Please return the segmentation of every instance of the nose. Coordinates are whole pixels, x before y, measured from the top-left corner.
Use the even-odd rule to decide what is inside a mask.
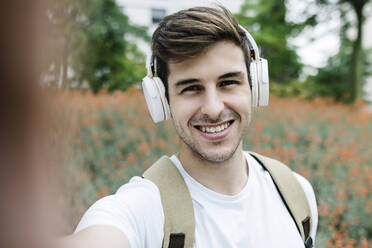
[[[209,118],[213,120],[217,120],[220,114],[224,109],[224,103],[220,96],[216,90],[217,89],[206,89],[201,108],[201,113],[204,115],[208,116]]]

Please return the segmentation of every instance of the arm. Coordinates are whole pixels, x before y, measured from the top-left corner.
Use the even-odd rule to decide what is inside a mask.
[[[106,225],[96,225],[84,229],[78,233],[68,236],[64,237],[57,241],[56,248],[130,248],[129,242],[126,236],[118,229],[114,227]]]
[[[151,182],[145,179],[135,177],[128,183],[124,185],[113,195],[107,196],[94,203],[85,213],[75,230],[75,234],[66,237],[58,240],[58,245],[52,246],[58,248],[98,248],[155,247],[161,247],[163,236],[164,217],[161,203],[160,194],[156,186]]]
[[[76,228],[74,234],[60,239],[53,248],[96,248],[157,247],[161,247],[163,238],[164,216],[159,191],[155,184],[145,179],[138,177],[134,177],[126,184],[119,188],[114,195],[110,195],[100,199],[87,209]]]

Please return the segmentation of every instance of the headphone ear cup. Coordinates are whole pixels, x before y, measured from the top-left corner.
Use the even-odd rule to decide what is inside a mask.
[[[167,99],[165,95],[165,89],[164,84],[160,78],[158,77],[153,77],[153,81],[155,82],[158,87],[160,93],[159,94],[163,108],[164,114],[164,120],[166,120],[170,119],[171,115],[170,111],[170,107]]]
[[[252,84],[251,90],[252,106],[254,107],[258,107],[258,88],[257,69],[257,65],[255,61],[251,61],[250,66],[250,72],[251,86]]]
[[[267,106],[269,102],[269,84],[268,65],[267,60],[265,59],[260,58],[260,60],[257,65],[258,76],[259,90],[259,99],[258,106]]]
[[[269,101],[269,85],[268,64],[266,59],[264,59],[260,58],[259,60],[255,60],[251,62],[250,67],[250,72],[252,84],[252,106],[255,107],[263,106],[267,106]]]
[[[170,119],[170,111],[169,106],[167,100],[165,96],[165,89],[163,84],[160,78],[156,77],[149,78],[151,77],[147,76],[143,78],[142,85],[143,90],[145,97],[146,102],[151,116],[154,122],[157,123],[166,120]]]

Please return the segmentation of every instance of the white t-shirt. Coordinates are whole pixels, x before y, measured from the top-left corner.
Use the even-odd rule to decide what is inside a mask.
[[[190,192],[194,207],[195,221],[195,248],[217,247],[243,247],[262,248],[273,247],[294,248],[305,247],[295,224],[283,202],[269,174],[252,156],[245,152],[249,168],[249,177],[246,185],[241,192],[233,196],[216,193],[197,182],[185,171],[177,157],[173,155],[171,159],[184,178]],[[156,185],[149,180],[138,177],[133,177],[130,182],[120,187],[116,194],[102,198],[92,205],[85,213],[75,231],[78,232],[87,227],[99,224],[114,226],[123,232],[129,240],[131,248],[154,247],[162,247],[164,216],[159,191]],[[309,201],[312,214],[313,223],[311,237],[315,240],[318,217],[315,197],[311,184],[303,177],[294,173],[302,186]]]

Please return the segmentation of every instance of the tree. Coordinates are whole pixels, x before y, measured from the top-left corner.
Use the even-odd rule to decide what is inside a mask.
[[[82,14],[87,5],[87,1],[61,0],[49,0],[46,16],[47,15],[49,39],[47,51],[48,51],[48,60],[46,73],[51,79],[47,80],[49,84],[54,84],[59,88],[68,84],[68,79],[67,75],[69,64],[69,58],[74,49],[71,45],[72,38],[78,39],[76,37],[81,35],[80,30],[83,23],[83,18]]]
[[[84,31],[85,39],[78,55],[79,59],[77,60],[80,66],[76,65],[75,68],[79,68],[79,81],[87,80],[93,92],[98,92],[102,87],[107,87],[111,90],[120,89],[124,89],[128,87],[132,84],[136,83],[142,78],[133,78],[133,68],[136,71],[135,65],[131,64],[130,59],[127,53],[129,52],[138,54],[134,45],[129,46],[129,43],[125,40],[125,36],[129,34],[147,34],[146,30],[142,28],[137,28],[129,24],[128,18],[117,5],[114,0],[92,0],[92,6],[87,11],[87,20],[89,25],[86,26]],[[145,76],[145,65],[140,65],[141,71]],[[132,75],[131,77],[127,77],[128,74]]]
[[[299,33],[306,25],[314,25],[314,18],[312,15],[302,23],[291,23],[286,20],[286,10],[285,0],[264,0],[252,1],[246,0],[242,6],[240,11],[236,16],[239,23],[243,26],[247,28],[249,32],[253,35],[257,43],[260,47],[262,56],[269,58],[270,76],[270,80],[280,83],[288,83],[291,79],[299,77],[302,67],[294,47],[290,47],[288,43],[288,38]]]
[[[62,82],[64,86],[69,86],[73,83],[80,85],[84,82],[88,83],[93,92],[97,92],[103,88],[107,88],[112,91],[118,89],[124,90],[140,80],[145,73],[144,56],[138,51],[136,46],[127,41],[128,35],[135,36],[148,40],[147,32],[146,28],[134,26],[130,24],[128,18],[118,6],[115,0],[51,0],[48,15],[51,28],[54,32],[52,36],[54,39],[52,43],[54,54],[50,63],[50,67],[55,75],[55,81]],[[72,71],[73,76],[69,82],[67,75],[68,70]],[[60,71],[63,71],[62,75],[63,80],[59,81],[60,75]]]
[[[361,58],[362,46],[363,26],[365,18],[363,11],[365,5],[371,0],[339,0],[341,4],[344,2],[349,4],[355,12],[357,23],[356,21],[357,34],[357,38],[353,41],[352,46],[352,54],[350,64],[350,75],[352,86],[351,88],[350,101],[353,102],[359,98],[360,98],[361,89],[362,81],[362,60]]]
[[[321,95],[332,96],[337,100],[351,103],[360,98],[363,84],[363,78],[369,74],[367,68],[370,51],[365,50],[363,54],[362,42],[363,32],[363,26],[365,18],[363,11],[364,7],[371,0],[339,0],[335,2],[327,0],[322,0],[317,2],[319,9],[334,10],[327,13],[330,14],[335,14],[336,11],[340,14],[341,26],[339,33],[340,41],[340,48],[337,54],[329,58],[326,66],[318,70],[318,75],[309,78],[308,84],[312,85],[314,94]],[[347,34],[350,29],[356,29],[357,34],[355,39],[349,38]],[[349,14],[351,9],[355,16],[355,21],[350,21]]]

